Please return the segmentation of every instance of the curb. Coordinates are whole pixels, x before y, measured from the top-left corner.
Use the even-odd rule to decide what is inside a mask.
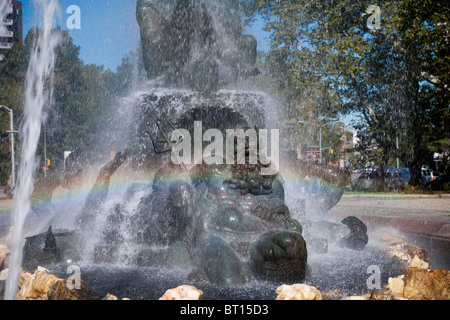
[[[421,198],[440,199],[438,198],[446,199],[450,199],[450,194],[398,194],[394,193],[390,194],[384,194],[386,193],[380,194],[346,194],[344,193],[342,197],[345,198],[399,198]]]

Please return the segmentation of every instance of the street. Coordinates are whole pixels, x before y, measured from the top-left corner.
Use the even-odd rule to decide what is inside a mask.
[[[370,216],[405,219],[430,221],[450,223],[450,194],[438,195],[414,195],[394,194],[345,194],[337,205],[329,211],[329,215],[346,216],[350,215],[361,216]]]

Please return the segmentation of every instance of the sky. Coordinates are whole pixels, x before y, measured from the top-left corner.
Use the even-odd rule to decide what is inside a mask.
[[[76,45],[80,46],[80,58],[87,64],[103,65],[105,70],[109,69],[114,72],[121,63],[123,57],[131,51],[136,49],[139,45],[140,39],[140,33],[138,24],[135,17],[136,3],[137,0],[58,0],[61,8],[61,14],[57,24],[64,30],[68,30],[75,43]],[[258,49],[264,51],[268,50],[268,40],[269,34],[263,30],[264,22],[257,19],[245,32],[245,33],[254,35],[258,41]],[[23,18],[24,38],[32,26],[37,24],[33,18],[33,7],[34,0],[22,0],[23,12]],[[66,12],[70,5],[76,5],[80,7],[81,21],[81,29],[77,29],[69,30],[67,27],[67,21],[72,14]],[[347,126],[355,118],[351,117],[343,119]]]
[[[61,13],[58,24],[63,29],[68,31],[73,39],[75,44],[80,46],[80,58],[87,64],[103,65],[107,69],[115,71],[117,66],[121,63],[123,57],[131,51],[138,47],[140,39],[139,27],[135,17],[136,0],[59,0],[61,9]],[[33,0],[22,0],[23,10],[23,18],[24,38],[32,26],[37,24],[33,18]],[[80,8],[81,20],[81,29],[77,29],[69,30],[67,27],[67,20],[71,17],[72,13],[67,13],[67,8],[72,5],[76,5]],[[258,20],[248,32],[254,35],[258,40],[261,50],[267,50],[267,33],[262,31],[263,23]]]

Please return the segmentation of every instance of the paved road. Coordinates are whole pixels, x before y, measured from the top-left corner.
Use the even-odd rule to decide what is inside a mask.
[[[445,194],[440,196],[428,195],[399,195],[395,194],[383,195],[373,195],[375,194],[366,195],[344,194],[340,202],[333,208],[329,212],[330,215],[343,216],[353,215],[358,216],[375,216],[380,217],[430,221],[450,223],[450,194]]]

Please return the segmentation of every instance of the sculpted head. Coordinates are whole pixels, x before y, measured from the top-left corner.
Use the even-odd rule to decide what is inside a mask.
[[[242,34],[242,28],[239,0],[138,0],[137,5],[136,16],[140,27],[145,67],[147,71],[149,79],[160,79],[164,85],[190,88],[197,91],[206,92],[216,91],[228,84],[234,82],[240,77],[245,77],[257,73],[255,68],[257,43],[254,37]]]

